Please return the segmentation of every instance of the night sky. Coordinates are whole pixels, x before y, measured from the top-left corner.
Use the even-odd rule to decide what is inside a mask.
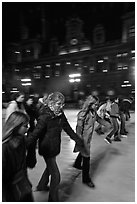
[[[78,17],[84,21],[83,27],[83,31],[87,39],[92,41],[92,32],[94,28],[97,24],[103,24],[107,32],[107,36],[108,40],[112,40],[121,38],[121,20],[122,15],[129,11],[133,11],[135,7],[135,3],[133,2],[90,2],[40,2],[42,3],[34,2],[2,2],[2,38],[3,44],[10,42],[18,42],[20,39],[20,25],[21,20],[20,15],[22,13],[24,17],[24,23],[29,29],[29,37],[32,38],[36,37],[41,36],[41,30],[42,32],[41,23],[41,8],[44,8],[45,12],[46,22],[46,30],[47,38],[50,39],[55,36],[59,41],[61,45],[65,40],[65,34],[66,30],[65,26],[65,22],[72,17]]]

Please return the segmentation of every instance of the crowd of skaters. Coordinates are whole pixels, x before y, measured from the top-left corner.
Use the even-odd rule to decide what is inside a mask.
[[[76,133],[71,127],[63,111],[63,108],[65,104],[65,98],[63,94],[59,92],[50,93],[50,94],[45,93],[42,98],[35,100],[35,98],[31,96],[26,96],[22,91],[14,94],[6,109],[5,122],[3,127],[2,148],[2,199],[4,202],[11,201],[25,202],[34,201],[32,191],[32,186],[27,174],[27,168],[34,168],[37,162],[36,153],[37,144],[39,154],[43,157],[46,164],[46,167],[40,180],[37,186],[37,191],[49,190],[49,195],[48,202],[59,202],[59,192],[60,174],[57,162],[56,161],[56,156],[60,153],[61,137],[62,128],[75,142],[74,152],[79,152],[74,164],[72,166],[82,170],[82,180],[83,184],[91,188],[96,187],[91,178],[89,170],[90,164],[90,148],[93,132],[94,130],[99,136],[107,132],[107,135],[104,140],[107,144],[111,144],[113,142],[121,142],[121,137],[127,137],[128,133],[125,126],[125,121],[130,119],[130,109],[133,101],[133,97],[126,98],[117,96],[113,97],[106,97],[101,102],[97,96],[90,95],[85,99],[77,116]],[[94,129],[96,121],[99,124]],[[48,179],[50,175],[52,179]]]

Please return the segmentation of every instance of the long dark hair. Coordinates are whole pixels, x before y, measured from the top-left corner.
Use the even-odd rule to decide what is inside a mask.
[[[2,134],[2,142],[4,142],[15,136],[17,134],[13,134],[17,132],[18,132],[19,128],[24,124],[25,124],[29,122],[29,117],[25,114],[22,112],[16,111],[12,113],[9,117],[5,123],[3,127]]]

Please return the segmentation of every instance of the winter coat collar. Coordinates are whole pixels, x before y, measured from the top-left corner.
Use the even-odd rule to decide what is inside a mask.
[[[58,117],[58,115],[55,115],[53,111],[47,106],[45,106],[42,111],[41,114],[41,115],[45,115],[45,114],[51,117],[52,118]],[[62,114],[64,112],[61,112],[61,116]],[[59,114],[59,116],[60,116],[60,115]]]

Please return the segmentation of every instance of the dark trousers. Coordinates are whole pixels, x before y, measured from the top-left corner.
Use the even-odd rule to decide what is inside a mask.
[[[48,201],[51,202],[58,202],[59,200],[58,192],[60,180],[60,174],[56,161],[56,157],[50,158],[45,158],[44,156],[44,160],[45,160],[47,166],[39,182],[38,187],[39,188],[43,188],[44,190],[44,186],[46,186],[48,184],[49,180],[49,176],[51,175],[50,187],[49,192],[49,197]]]
[[[82,168],[82,182],[86,183],[91,181],[89,174],[90,164],[90,157],[85,157],[80,154],[82,153],[79,153],[77,157],[73,166],[79,169],[81,166]]]
[[[121,125],[120,126],[120,133],[123,134],[125,133],[125,124],[126,118],[124,113],[122,112],[120,112]]]
[[[117,118],[113,117],[112,118],[112,128],[113,128],[111,132],[106,136],[109,138],[111,138],[114,134],[114,137],[117,137],[118,135],[119,125],[117,121]]]
[[[89,174],[90,164],[90,157],[83,157],[82,173],[82,182],[86,183],[91,181]]]

